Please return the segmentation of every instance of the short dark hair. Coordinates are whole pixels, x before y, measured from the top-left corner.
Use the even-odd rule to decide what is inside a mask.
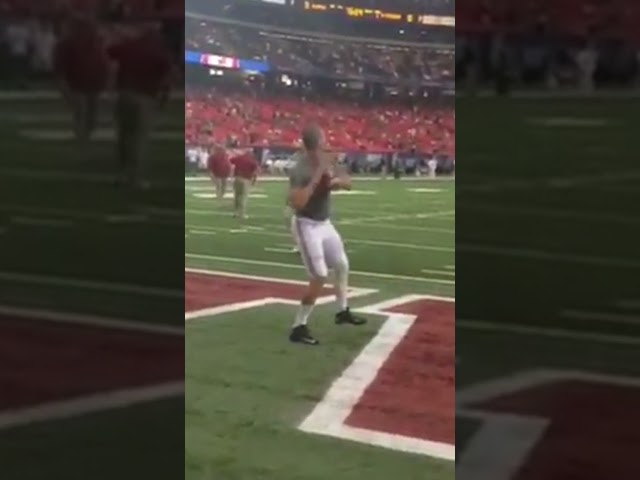
[[[318,149],[320,145],[321,134],[321,130],[319,126],[314,124],[306,126],[302,133],[302,141],[305,149],[312,151]]]

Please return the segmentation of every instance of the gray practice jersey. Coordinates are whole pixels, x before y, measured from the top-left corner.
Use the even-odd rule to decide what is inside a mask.
[[[330,200],[331,191],[325,181],[321,181],[316,189],[311,196],[306,206],[301,210],[296,212],[296,216],[308,218],[319,221],[323,221],[329,219],[331,207]],[[313,166],[305,153],[297,152],[292,159],[295,163],[289,172],[290,187],[306,187],[311,181],[313,174]]]

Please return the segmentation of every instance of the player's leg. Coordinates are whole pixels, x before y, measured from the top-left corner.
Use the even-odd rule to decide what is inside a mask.
[[[296,233],[303,262],[310,278],[308,286],[303,296],[295,317],[289,339],[294,342],[312,345],[317,345],[318,341],[313,337],[307,325],[308,320],[319,296],[320,296],[328,274],[328,269],[324,257],[322,245],[322,238],[319,234],[317,222],[308,221],[294,217],[291,224]]]
[[[222,191],[222,183],[221,185],[222,180],[221,178],[214,175],[212,175],[212,179],[214,184],[216,197],[219,201],[223,196]]]
[[[239,208],[240,206],[240,217],[244,219],[248,218],[246,211],[247,211],[247,205],[250,191],[251,187],[251,182],[246,179],[241,179],[242,186],[241,190],[240,203]]]
[[[291,226],[294,215],[293,209],[287,205],[284,210],[284,220],[286,229],[291,227]],[[299,249],[298,245],[299,243],[297,231],[295,228],[291,228],[292,238],[293,236],[294,244],[292,251],[295,253],[299,253]]]
[[[221,200],[225,196],[227,188],[227,184],[228,178],[223,176],[224,177],[220,177],[220,196]]]
[[[236,177],[233,184],[234,190],[234,216],[239,218],[240,214],[240,209],[242,192],[244,184],[240,178]]]
[[[85,117],[85,131],[86,139],[89,140],[92,136],[96,128],[97,124],[99,109],[99,92],[94,91],[87,94]]]
[[[135,123],[135,134],[132,139],[133,141],[132,150],[133,172],[133,182],[134,186],[142,188],[147,188],[149,184],[148,175],[147,151],[151,132],[151,119],[153,101],[152,98],[146,95],[137,94],[132,97]]]
[[[333,269],[337,311],[335,318],[336,324],[346,324],[361,325],[366,323],[366,319],[354,315],[349,308],[348,299],[349,262],[342,239],[338,232],[332,224],[328,223],[323,227],[327,230],[324,236],[323,246],[324,252],[328,267]]]

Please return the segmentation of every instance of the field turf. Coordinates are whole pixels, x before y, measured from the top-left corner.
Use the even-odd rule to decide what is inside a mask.
[[[638,260],[640,197],[635,114],[639,105],[636,99],[616,98],[573,99],[551,98],[518,99],[464,98],[457,102],[457,131],[456,254],[458,291],[456,325],[456,390],[458,402],[457,439],[460,454],[457,477],[514,480],[534,478],[635,478],[639,474],[625,445],[638,441],[636,414],[623,406],[637,396],[640,371],[640,264]],[[548,429],[520,436],[518,441],[499,430],[481,429],[490,423],[488,411],[519,414],[552,422]],[[619,445],[615,455],[605,445]]]
[[[38,479],[56,477],[71,479],[153,478],[176,478],[181,474],[182,460],[166,452],[182,452],[184,434],[182,425],[183,328],[180,310],[183,302],[182,259],[183,204],[182,206],[183,100],[173,100],[157,118],[157,128],[166,135],[153,141],[150,149],[152,190],[142,194],[115,188],[112,131],[112,101],[102,102],[99,137],[84,149],[69,140],[70,120],[64,104],[52,93],[0,94],[0,353],[0,464],[5,478]],[[163,324],[169,327],[161,333],[139,331],[148,325],[153,331]],[[64,416],[84,410],[86,414],[68,420]],[[112,327],[120,320],[127,320],[125,327]],[[110,398],[106,393],[115,391],[122,395]],[[176,255],[166,254],[175,246]]]
[[[454,464],[450,461],[301,431],[296,428],[321,400],[332,381],[342,373],[379,330],[386,317],[368,314],[369,324],[361,329],[336,327],[331,317],[335,311],[333,301],[314,310],[310,326],[322,342],[317,349],[309,349],[289,344],[287,337],[298,297],[292,295],[290,304],[273,304],[219,313],[222,302],[186,323],[186,479],[195,480],[212,478],[277,480],[298,479],[384,479],[394,476],[405,479],[454,479]],[[429,294],[453,298],[455,279],[454,248],[454,181],[356,179],[352,194],[334,196],[334,223],[344,238],[351,265],[351,286],[375,291],[352,300],[352,310],[409,294]],[[207,301],[207,297],[229,297],[228,303],[251,298],[251,293],[225,283],[246,279],[248,291],[253,277],[302,281],[306,278],[299,255],[291,251],[292,239],[283,214],[287,182],[260,179],[248,204],[249,220],[238,220],[231,216],[231,199],[215,200],[209,179],[192,178],[185,181],[185,259],[188,269],[214,271],[212,278],[186,272],[187,311],[191,310],[190,302]],[[445,326],[451,357],[438,371],[453,383],[453,309]],[[406,364],[402,377],[417,378],[431,370],[424,356]],[[453,427],[453,395],[448,407],[449,425]],[[391,393],[403,397],[406,385]]]

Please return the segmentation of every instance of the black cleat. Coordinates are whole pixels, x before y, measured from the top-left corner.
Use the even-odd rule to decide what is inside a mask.
[[[307,326],[305,325],[300,325],[293,328],[291,332],[289,337],[290,341],[296,343],[300,343],[308,345],[318,345],[319,341],[312,336]]]
[[[367,323],[366,319],[362,317],[356,316],[352,314],[349,308],[348,308],[336,314],[335,319],[335,323],[338,325],[345,324],[358,325],[362,325]]]

